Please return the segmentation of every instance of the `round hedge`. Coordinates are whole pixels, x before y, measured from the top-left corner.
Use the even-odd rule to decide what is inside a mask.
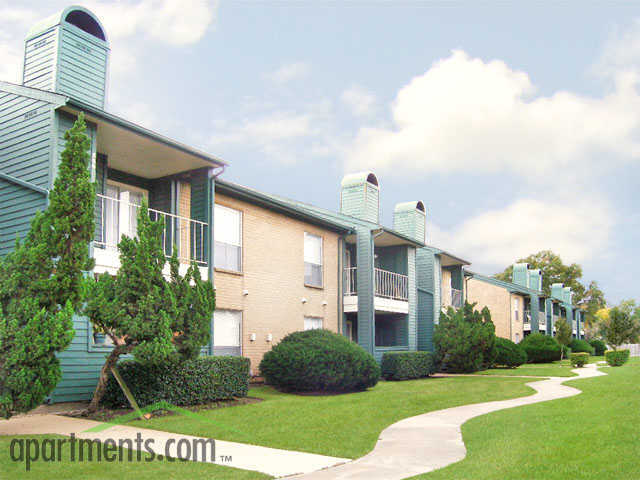
[[[561,346],[554,338],[540,333],[532,333],[524,338],[520,343],[520,345],[526,352],[529,363],[547,363],[560,359],[561,351]]]
[[[506,367],[515,368],[527,362],[527,353],[521,346],[508,339],[497,337],[495,342],[496,354],[495,365],[506,366]]]
[[[599,339],[591,339],[589,343],[594,349],[595,351],[595,355],[599,356],[603,356],[606,350],[606,346],[605,342]]]
[[[587,341],[580,339],[573,339],[569,345],[573,353],[588,353],[594,356],[595,350]]]
[[[380,367],[371,354],[341,335],[321,329],[296,332],[288,335],[270,351],[265,354],[260,365],[260,371],[266,382],[281,390],[297,392],[337,392],[360,391],[376,385],[380,377]]]

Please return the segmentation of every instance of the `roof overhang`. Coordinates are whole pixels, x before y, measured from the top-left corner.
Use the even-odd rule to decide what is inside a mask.
[[[374,243],[375,247],[405,246],[424,247],[424,244],[389,229],[383,227],[373,231]]]
[[[449,253],[444,251],[440,251],[439,254],[441,258],[441,266],[445,267],[449,266],[470,265],[470,262],[455,256]]]
[[[107,155],[109,167],[149,179],[164,177],[200,168],[210,168],[225,167],[227,163],[211,155],[178,142],[119,117],[70,99],[61,110],[73,115],[84,112],[87,121],[93,123],[97,126],[97,151]]]

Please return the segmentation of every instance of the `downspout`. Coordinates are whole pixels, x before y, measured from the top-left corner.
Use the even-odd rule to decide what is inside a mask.
[[[215,245],[214,240],[214,228],[215,188],[215,179],[225,171],[226,166],[222,165],[216,172],[216,168],[209,169],[207,173],[207,203],[208,207],[207,212],[207,221],[209,228],[206,244],[208,256],[208,276],[209,280],[212,284],[215,292],[214,271],[214,249]],[[214,351],[214,337],[213,333],[214,329],[212,316],[210,330],[209,355],[213,355]]]

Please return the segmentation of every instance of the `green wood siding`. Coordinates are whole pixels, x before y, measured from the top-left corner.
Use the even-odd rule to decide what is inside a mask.
[[[416,248],[412,247],[408,247],[406,256],[408,260],[408,298],[409,308],[406,325],[407,325],[408,349],[415,352],[418,348],[417,337],[418,330],[417,325],[417,294],[416,271]]]
[[[7,92],[0,92],[0,172],[43,189],[49,189],[50,160],[52,147],[52,125],[53,121],[52,106],[43,100],[38,100]],[[30,228],[30,221],[37,211],[46,208],[46,194],[6,180],[0,180],[0,202],[3,206],[0,210],[0,256],[5,255],[14,248],[16,236],[23,238]]]
[[[192,219],[204,222],[208,222],[208,203],[207,199],[208,193],[208,176],[206,170],[195,172],[191,180],[191,200],[190,215]],[[208,245],[208,236],[211,226],[206,231],[205,239],[201,239],[199,235],[194,237],[196,252],[204,251],[204,261],[208,262],[209,253],[207,248],[202,248],[201,243],[204,241],[205,246]]]
[[[341,198],[341,213],[347,215],[355,217],[369,222],[378,223],[379,219],[379,189],[366,181],[360,184],[350,185],[342,187]]]
[[[428,248],[419,248],[416,252],[416,277],[417,299],[417,316],[416,320],[417,344],[417,349],[423,351],[433,351],[432,338],[436,307],[435,304],[435,294],[436,290],[439,292],[435,283],[436,256],[432,250]]]
[[[95,176],[96,186],[96,193],[100,194],[104,194],[106,190],[107,170],[107,157],[103,154],[98,154],[96,160]],[[103,242],[103,217],[102,212],[103,204],[102,199],[98,198],[95,205],[95,232],[94,239],[99,242]]]
[[[59,34],[60,38],[57,59],[58,63],[56,83],[56,91],[67,95],[93,106],[103,109],[105,97],[107,64],[108,60],[108,48],[105,42],[89,34],[70,24],[62,23]]]
[[[358,344],[370,353],[374,353],[375,316],[374,301],[374,278],[373,271],[374,245],[371,230],[365,227],[356,227],[357,237],[357,264],[358,270],[356,282],[357,282],[358,302]]]
[[[411,210],[404,209],[404,210],[394,212],[394,219],[393,228],[400,233],[419,242],[425,242],[425,224],[426,218],[424,213],[415,208]]]
[[[53,91],[55,82],[55,73],[57,60],[58,32],[58,28],[49,28],[40,34],[26,41],[25,48],[23,75],[23,85],[40,89]]]

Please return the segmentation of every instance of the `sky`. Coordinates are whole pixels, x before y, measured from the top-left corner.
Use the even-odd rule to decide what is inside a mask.
[[[610,303],[639,296],[634,277],[640,265],[640,10],[636,2],[368,1],[252,1],[126,0],[115,2],[92,0],[82,3],[102,20],[111,46],[108,111],[223,158],[230,164],[223,177],[251,187],[338,210],[340,180],[347,172],[374,170],[380,182],[382,222],[392,227],[394,204],[419,199],[427,206],[427,242],[469,260],[474,271],[492,275],[521,257],[550,248],[566,262],[582,264],[585,282],[597,280]],[[24,36],[32,24],[70,4],[58,1],[0,1],[0,79],[19,83]]]

